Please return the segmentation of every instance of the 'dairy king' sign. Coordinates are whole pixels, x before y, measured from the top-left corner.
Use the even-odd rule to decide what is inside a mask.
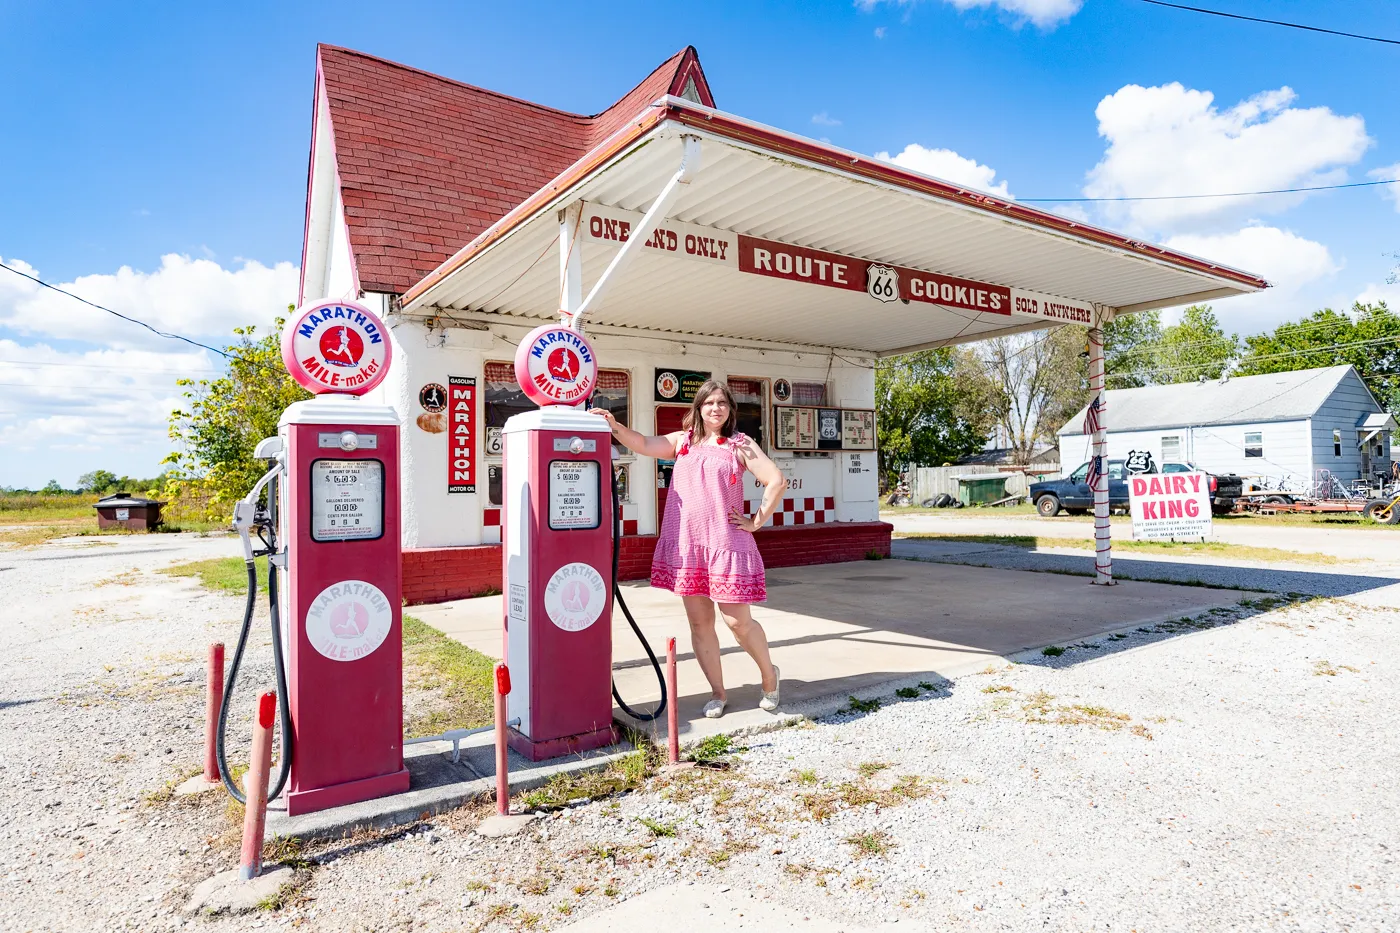
[[[391,348],[383,322],[364,306],[349,301],[325,301],[297,311],[284,328],[281,344],[283,363],[296,381],[313,394],[340,393],[362,395],[378,385],[386,377],[391,357]]]
[[[578,331],[559,325],[545,325],[530,332],[520,344],[514,360],[515,375],[523,393],[539,406],[564,405],[577,405],[587,401],[596,386],[598,370],[596,355],[590,342]]]
[[[1208,475],[1200,472],[1161,474],[1132,474],[1128,476],[1129,500],[1134,540],[1194,539],[1208,537],[1213,529]]]

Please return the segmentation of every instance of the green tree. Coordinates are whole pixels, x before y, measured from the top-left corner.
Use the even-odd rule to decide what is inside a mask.
[[[1028,463],[1039,444],[1056,444],[1056,431],[1088,400],[1085,328],[1075,326],[1059,326],[1044,331],[991,338],[975,344],[961,355],[970,373],[965,381],[977,387],[966,391],[965,396],[999,428],[1019,463]]]
[[[1400,411],[1400,316],[1389,310],[1385,303],[1365,304],[1357,302],[1348,314],[1324,308],[1297,322],[1281,324],[1271,332],[1244,338],[1246,351],[1236,371],[1240,376],[1351,364],[1380,403],[1390,411]]]
[[[1239,353],[1238,336],[1224,334],[1212,309],[1205,305],[1194,305],[1185,309],[1179,322],[1162,328],[1159,312],[1152,311],[1124,316],[1113,321],[1105,330],[1105,364],[1110,388],[1125,388],[1195,381],[1201,378],[1218,379],[1226,372]]]
[[[54,495],[62,494],[66,491],[57,480],[52,479],[42,488],[41,492],[45,494]]]
[[[924,351],[877,360],[875,376],[879,468],[888,483],[903,463],[942,464],[980,449],[986,440],[977,418],[970,413],[978,410],[969,403],[968,387],[960,377],[956,352],[947,348]]]
[[[91,493],[103,493],[114,489],[119,483],[119,479],[113,472],[97,469],[81,475],[78,480],[78,487],[81,491]]]
[[[246,494],[267,467],[252,456],[258,442],[277,433],[278,420],[288,405],[311,396],[289,376],[281,360],[280,331],[284,321],[278,318],[274,332],[259,337],[254,326],[233,330],[241,339],[225,349],[229,356],[225,373],[216,379],[178,381],[184,389],[185,404],[170,415],[170,436],[179,447],[164,460],[171,466],[172,478],[183,482],[199,481],[209,493],[209,511],[219,514],[228,511],[233,501]]]
[[[1162,330],[1159,311],[1153,310],[1117,317],[1104,327],[1105,370],[1110,377],[1109,388],[1133,388],[1153,384],[1153,371],[1157,351],[1162,339]],[[1087,331],[1084,335],[1087,342]]]

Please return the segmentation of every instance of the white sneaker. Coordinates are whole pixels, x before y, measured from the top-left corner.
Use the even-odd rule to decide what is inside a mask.
[[[720,718],[723,714],[725,710],[727,701],[715,698],[707,702],[703,708],[703,714],[706,718],[715,719]]]
[[[778,683],[773,691],[769,692],[764,692],[759,704],[760,709],[770,713],[776,711],[779,705],[780,684],[780,672],[777,665],[773,665],[774,676]]]

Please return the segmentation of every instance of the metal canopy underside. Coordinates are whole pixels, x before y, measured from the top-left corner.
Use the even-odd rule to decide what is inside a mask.
[[[644,212],[678,166],[681,132],[702,137],[703,164],[668,212],[669,219],[893,265],[1134,311],[1257,291],[1222,266],[1218,275],[1052,230],[852,174],[667,120],[659,123],[619,154],[541,203],[532,216],[503,218],[490,245],[461,253],[405,296],[404,312],[430,315],[442,310],[487,312],[539,323],[555,319],[560,305],[559,208],[577,201]],[[835,347],[876,354],[1049,326],[1055,322],[918,302],[881,303],[862,292],[766,277],[642,249],[585,323],[664,332]],[[616,248],[580,236],[585,295],[616,252]]]

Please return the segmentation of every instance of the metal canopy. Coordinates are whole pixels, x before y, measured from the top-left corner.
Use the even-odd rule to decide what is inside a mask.
[[[682,134],[700,137],[703,163],[668,211],[668,222],[697,225],[736,238],[740,235],[900,268],[908,279],[910,270],[1039,293],[1087,306],[1130,312],[1237,295],[1268,287],[1263,279],[932,179],[865,157],[667,97],[492,227],[402,297],[402,310],[417,315],[470,310],[538,322],[554,319],[561,305],[560,209],[583,200],[589,211],[644,212],[677,169]],[[644,248],[588,318],[590,323],[651,331],[827,346],[879,355],[1050,326],[1065,322],[916,300],[877,301],[863,290],[827,286],[742,272],[734,267]],[[585,294],[617,251],[617,244],[579,236]]]

